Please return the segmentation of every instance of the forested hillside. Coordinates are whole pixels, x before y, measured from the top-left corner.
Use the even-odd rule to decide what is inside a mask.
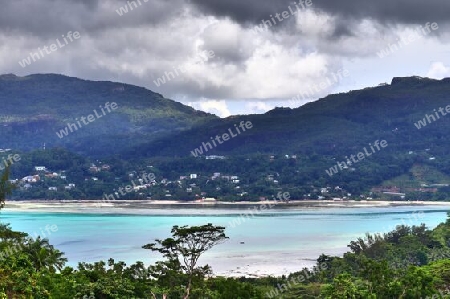
[[[14,180],[37,174],[34,166],[45,166],[52,171],[67,177],[68,181],[42,180],[31,188],[20,189],[15,193],[17,198],[97,198],[113,192],[145,172],[155,173],[158,182],[149,189],[123,195],[120,199],[139,198],[192,200],[204,197],[214,197],[221,200],[257,200],[262,197],[269,198],[281,190],[291,194],[293,199],[324,199],[336,197],[356,199],[379,198],[448,200],[450,177],[450,142],[446,135],[450,128],[450,118],[446,109],[450,102],[450,79],[436,80],[416,77],[394,78],[390,84],[329,96],[295,109],[277,108],[262,115],[242,115],[221,119],[164,98],[148,90],[120,83],[87,81],[56,75],[34,75],[26,77],[3,75],[0,79],[0,100],[2,104],[0,137],[5,141],[3,147],[19,154],[24,158],[13,165],[12,172]],[[116,103],[119,108],[59,139],[56,132],[79,117],[105,108],[105,103]],[[64,159],[79,154],[77,164]],[[76,183],[77,189],[65,189],[67,183]],[[57,187],[57,192],[48,192],[50,187]],[[93,166],[105,171],[97,171]]]

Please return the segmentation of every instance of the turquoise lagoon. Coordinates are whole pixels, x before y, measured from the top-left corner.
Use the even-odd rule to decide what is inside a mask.
[[[65,253],[70,266],[76,266],[79,261],[92,262],[112,258],[131,264],[139,260],[148,265],[162,258],[140,247],[156,239],[170,236],[170,230],[173,225],[198,225],[210,223],[227,227],[226,232],[230,239],[214,248],[199,261],[210,264],[215,274],[231,276],[250,275],[279,275],[300,270],[304,267],[313,265],[316,258],[322,253],[334,255],[341,255],[345,252],[350,241],[367,233],[386,232],[401,224],[416,225],[423,223],[432,228],[445,220],[450,206],[419,206],[375,207],[335,207],[275,209],[265,211],[240,221],[240,226],[236,221],[242,213],[247,213],[246,208],[239,207],[215,209],[201,207],[185,209],[180,208],[122,209],[113,208],[107,209],[91,209],[69,212],[6,209],[1,212],[0,218],[3,223],[10,223],[13,229],[36,235],[47,226],[57,225],[57,230],[48,236],[52,244]]]

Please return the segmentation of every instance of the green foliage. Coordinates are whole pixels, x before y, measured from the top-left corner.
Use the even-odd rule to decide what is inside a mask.
[[[14,185],[12,184],[8,181],[10,172],[10,164],[8,164],[2,174],[0,178],[0,209],[4,208],[6,196],[11,194],[13,189],[14,189]]]
[[[197,262],[201,255],[216,245],[221,243],[228,238],[224,233],[225,227],[214,226],[210,222],[209,224],[200,226],[174,226],[171,231],[173,237],[162,240],[157,239],[155,243],[151,243],[143,246],[143,248],[161,253],[168,261],[157,264],[152,270],[157,273],[166,277],[170,274],[177,273],[187,276],[187,284],[183,298],[185,299],[189,298],[195,280],[201,280],[212,271],[209,266],[197,267]],[[166,284],[162,287],[171,287]]]
[[[359,281],[354,282],[354,280],[351,275],[347,274],[341,274],[334,278],[333,283],[329,285],[325,285],[322,294],[323,298],[328,299],[342,299],[349,298],[353,299],[366,298],[377,298],[372,296],[368,296],[366,289],[368,288]]]
[[[448,249],[448,245],[442,242],[441,235],[443,230],[450,228],[447,221],[431,231],[422,226],[414,227],[399,226],[396,230],[376,237],[370,235],[352,242],[350,246],[353,252],[348,252],[342,257],[334,257],[322,255],[317,259],[317,266],[311,270],[304,269],[285,277],[245,278],[228,278],[211,276],[209,267],[198,267],[195,263],[201,254],[226,238],[223,228],[209,225],[185,227],[174,226],[171,237],[143,247],[162,253],[167,258],[147,268],[141,261],[129,266],[122,262],[116,262],[111,259],[106,262],[80,263],[77,268],[63,267],[65,260],[47,241],[39,239],[29,240],[26,234],[12,231],[7,225],[0,226],[0,250],[7,253],[10,246],[20,244],[10,254],[0,259],[0,298],[86,298],[117,299],[121,298],[142,299],[182,298],[203,299],[226,299],[230,298],[245,299],[278,298],[284,299],[305,298],[354,299],[403,298],[430,298],[444,294],[450,283],[450,259],[435,256],[436,261],[405,260],[404,263],[393,263],[405,257],[415,257],[424,250],[420,245],[427,247],[432,251],[436,248]],[[45,258],[51,255],[55,257]]]
[[[29,255],[28,256],[37,272],[45,268],[47,270],[53,273],[58,270],[62,270],[64,266],[68,259],[63,257],[64,253],[63,253],[53,247],[55,246],[49,244],[49,240],[45,238],[43,239],[39,236],[35,239],[29,238],[26,242],[23,247],[23,252]]]
[[[247,282],[241,282],[235,279],[219,277],[214,279],[209,279],[207,285],[211,292],[211,298],[218,299],[224,299],[233,298],[240,299],[249,298],[260,299],[264,298],[264,297],[261,291],[251,283]]]

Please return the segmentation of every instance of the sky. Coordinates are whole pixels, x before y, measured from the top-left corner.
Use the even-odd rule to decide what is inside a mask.
[[[296,0],[141,0],[129,1],[107,0],[16,0],[0,2],[0,73],[22,76],[39,73],[55,73],[89,80],[116,81],[145,87],[166,97],[222,117],[239,114],[263,113],[276,107],[297,107],[330,94],[390,83],[393,77],[418,76],[439,79],[450,76],[450,0]]]

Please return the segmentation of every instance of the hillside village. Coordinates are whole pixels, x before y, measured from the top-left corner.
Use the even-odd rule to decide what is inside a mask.
[[[220,185],[228,186],[230,188],[234,188],[239,196],[244,196],[248,192],[241,192],[239,184],[240,182],[238,175],[223,175],[218,172],[213,173],[210,177],[202,177],[195,173],[190,173],[186,175],[180,176],[178,180],[172,180],[162,177],[155,177],[155,179],[146,182],[143,177],[147,172],[128,171],[126,176],[129,180],[119,177],[114,178],[114,187],[110,192],[115,194],[117,199],[171,199],[181,195],[185,200],[201,199],[205,199],[208,193],[202,190],[202,185],[212,184],[214,182],[221,181]],[[77,184],[71,181],[70,173],[65,170],[59,170],[55,171],[44,166],[33,166],[33,172],[23,178],[11,179],[10,182],[17,185],[22,195],[29,193],[36,193],[43,194],[50,199],[70,199],[72,192],[77,190]],[[95,187],[95,185],[101,184],[108,186],[113,185],[101,179],[101,174],[110,173],[111,167],[109,164],[96,165],[93,162],[87,169],[88,176],[84,178],[84,187],[88,186]],[[122,188],[127,190],[125,196],[117,191]],[[211,156],[206,159],[221,159],[223,157]],[[215,190],[220,191],[221,187],[217,186]],[[106,191],[103,195],[107,195]]]
[[[48,165],[59,165],[50,160],[45,164],[32,165],[32,171],[24,171],[22,176],[12,177],[11,182],[17,185],[12,199],[68,200],[73,199],[81,199],[124,200],[133,199],[157,200],[212,201],[216,200],[225,201],[263,201],[273,198],[279,192],[289,192],[292,199],[327,200],[343,201],[348,200],[367,200],[380,199],[403,200],[418,200],[435,198],[439,191],[449,187],[445,177],[432,181],[419,175],[421,181],[426,183],[409,182],[404,179],[388,181],[365,192],[351,192],[340,184],[298,184],[288,173],[275,170],[285,164],[293,166],[304,164],[303,158],[293,153],[284,155],[269,155],[265,157],[267,163],[272,164],[275,168],[264,173],[253,174],[246,172],[245,168],[237,168],[239,172],[230,172],[218,171],[218,166],[214,172],[214,167],[208,166],[211,171],[190,171],[188,166],[186,171],[165,171],[159,166],[121,167],[113,162],[103,162],[99,160],[87,163],[74,162],[75,167],[61,169],[48,167]],[[192,161],[204,161],[205,165],[223,165],[218,163],[229,163],[230,156],[210,155],[196,158]],[[342,174],[347,175],[357,170],[353,167],[342,169]],[[413,170],[417,172],[431,172],[428,170]],[[154,176],[151,180],[147,180],[150,173]]]

